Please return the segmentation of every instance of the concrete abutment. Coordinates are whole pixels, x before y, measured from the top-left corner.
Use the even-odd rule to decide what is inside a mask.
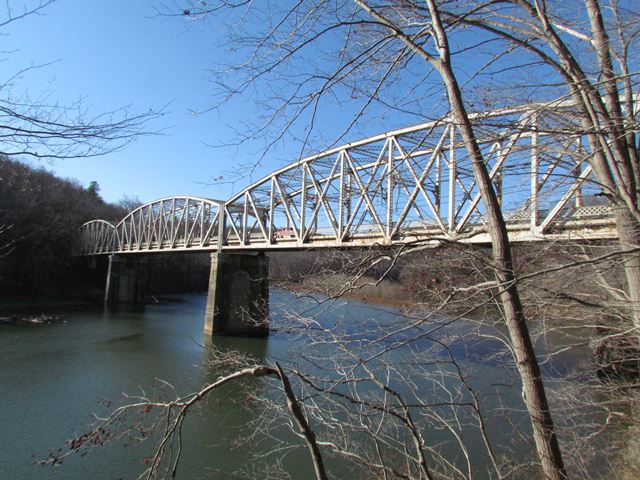
[[[139,304],[143,303],[145,295],[147,282],[147,259],[141,255],[132,254],[122,255],[113,254],[109,256],[104,302],[106,305],[129,304]]]
[[[209,336],[219,334],[245,336],[266,336],[269,332],[268,316],[269,308],[269,277],[268,258],[264,253],[250,254],[238,254],[214,252],[211,256],[211,262],[204,325],[204,333]],[[135,305],[144,303],[148,280],[149,263],[145,255],[138,254],[113,254],[109,256],[104,302],[107,306],[122,304]]]
[[[211,267],[204,330],[205,335],[221,334],[247,336],[266,336],[269,332],[268,316],[269,308],[269,277],[268,258],[264,253],[250,254],[237,254],[214,252],[211,256]]]

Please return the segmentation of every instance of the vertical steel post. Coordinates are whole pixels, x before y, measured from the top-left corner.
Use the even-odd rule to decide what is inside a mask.
[[[537,117],[535,117],[533,121],[533,129],[531,137],[531,188],[530,193],[531,197],[530,202],[530,223],[531,233],[535,234],[537,232],[539,220],[539,180],[538,176],[539,170],[538,134],[538,126]]]
[[[170,246],[174,245],[173,244],[173,240],[175,236],[175,198],[172,199],[171,207],[171,211],[170,230]]]
[[[387,203],[386,208],[387,212],[386,225],[386,238],[387,242],[391,242],[392,223],[393,201],[393,150],[393,142],[390,137],[387,141],[388,149],[387,172]]]
[[[305,166],[302,166],[302,184],[301,199],[300,222],[300,242],[304,243],[307,232],[306,223],[306,205],[307,201],[306,174],[306,170]]]
[[[200,246],[204,246],[205,223],[205,218],[209,218],[209,205],[204,202],[201,202],[200,219],[200,236],[199,234],[200,242]]]
[[[348,167],[347,175],[348,181],[346,188],[347,188],[347,199],[345,221],[345,227],[349,225],[351,220],[352,212],[352,196],[353,180],[353,176],[351,171],[351,167]],[[346,227],[344,234],[347,234]]]
[[[223,246],[225,242],[226,216],[226,207],[224,203],[220,202],[218,205],[218,232],[217,247],[217,251],[221,251]]]
[[[248,192],[245,192],[244,197],[244,202],[242,215],[241,234],[242,238],[241,239],[241,243],[246,246],[247,240],[247,234],[248,202],[249,204]]]
[[[189,209],[190,207],[188,198],[186,198],[184,203],[183,205],[184,233],[185,245],[183,246],[186,246],[187,236],[188,238],[189,226]]]
[[[434,191],[434,200],[435,212],[440,219],[441,215],[441,166],[442,156],[439,152],[435,159],[436,165],[436,169]]]
[[[341,243],[343,236],[344,231],[343,228],[344,223],[345,201],[345,163],[344,152],[341,151],[339,154],[340,162],[340,178],[339,201],[339,210],[338,231],[338,235],[337,242]]]
[[[455,229],[456,217],[456,180],[457,176],[455,135],[455,127],[451,125],[449,126],[450,132],[450,145],[449,168],[449,182],[448,215],[448,226],[449,232],[453,232]]]
[[[270,194],[269,205],[269,211],[268,213],[269,217],[268,224],[269,222],[268,231],[269,238],[267,243],[271,244],[274,238],[274,220],[275,198],[275,181],[273,177],[271,180]]]

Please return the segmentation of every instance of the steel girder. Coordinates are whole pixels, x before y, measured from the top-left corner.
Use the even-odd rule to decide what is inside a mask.
[[[132,212],[116,226],[114,252],[136,252],[178,250],[255,250],[390,245],[416,241],[436,241],[488,242],[485,212],[467,153],[457,127],[449,117],[440,120],[386,133],[331,149],[297,161],[264,177],[225,202],[194,197],[169,197],[142,206]],[[616,237],[611,209],[605,196],[601,195],[588,160],[590,153],[570,104],[559,102],[553,104],[535,104],[472,115],[479,143],[502,207],[510,236],[515,242],[550,239],[600,239]],[[105,247],[88,245],[84,252],[105,254]],[[94,232],[88,238],[100,239]]]
[[[485,210],[474,178],[470,161],[457,127],[451,119],[445,119],[394,131],[334,148],[291,164],[254,183],[225,203],[226,229],[222,249],[244,249],[335,247],[399,244],[417,240],[487,242]],[[577,121],[569,105],[560,103],[556,105],[533,105],[478,114],[473,117],[480,147],[502,205],[509,232],[514,241],[577,238],[610,238],[616,235],[610,207],[594,180],[586,140],[579,134]]]

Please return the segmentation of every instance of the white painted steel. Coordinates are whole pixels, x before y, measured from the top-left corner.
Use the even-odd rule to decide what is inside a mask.
[[[192,250],[255,250],[321,248],[401,244],[411,241],[459,241],[473,243],[488,243],[484,209],[467,154],[455,124],[446,119],[389,132],[328,150],[297,161],[257,181],[225,202],[194,197],[170,197],[144,205],[133,211],[115,227],[113,252],[187,251]],[[592,169],[586,162],[589,152],[578,131],[578,123],[567,101],[553,104],[536,104],[472,115],[478,139],[501,202],[512,241],[614,238],[616,233],[610,207],[594,181]],[[83,226],[83,254],[108,253],[100,228],[109,229],[101,224]]]
[[[109,222],[102,220],[92,220],[84,224],[80,227],[81,235],[81,243],[80,247],[83,254],[89,255],[109,253],[113,252],[117,243],[117,233],[115,225]]]
[[[218,223],[221,201],[189,196],[164,198],[141,206],[131,212],[115,226],[111,225],[115,240],[111,252],[91,245],[91,239],[96,238],[92,221],[84,225],[81,231],[82,235],[83,254],[189,250],[215,250],[217,245]]]

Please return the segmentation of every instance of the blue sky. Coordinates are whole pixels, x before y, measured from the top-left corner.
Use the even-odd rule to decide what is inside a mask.
[[[135,195],[145,201],[175,194],[187,194],[218,198],[226,198],[234,186],[204,185],[230,167],[237,149],[211,149],[204,145],[229,141],[232,133],[229,126],[251,112],[237,105],[227,111],[196,115],[190,112],[211,104],[211,84],[206,81],[207,69],[220,59],[209,25],[188,25],[175,18],[157,17],[153,2],[113,0],[62,0],[48,7],[41,15],[16,22],[5,30],[4,49],[12,51],[3,67],[5,73],[33,65],[52,64],[26,73],[17,83],[17,88],[35,97],[46,91],[49,101],[69,104],[81,98],[93,115],[125,106],[138,113],[167,106],[165,115],[149,125],[149,129],[158,130],[164,134],[143,137],[122,151],[95,158],[60,160],[43,166],[63,177],[75,178],[85,185],[94,179],[100,183],[102,196],[109,201],[116,201],[124,195]]]
[[[209,79],[211,69],[239,61],[228,48],[228,33],[219,18],[193,23],[189,18],[159,16],[156,7],[180,12],[179,2],[164,3],[160,0],[59,0],[46,8],[42,14],[15,22],[5,28],[3,72],[8,75],[31,65],[49,65],[31,70],[16,82],[16,89],[37,98],[45,91],[49,101],[70,104],[81,98],[89,113],[96,114],[128,106],[134,113],[165,107],[165,115],[151,122],[147,128],[163,134],[143,137],[123,150],[99,157],[63,160],[41,164],[61,177],[74,178],[86,187],[92,180],[100,183],[102,197],[114,202],[125,196],[137,196],[144,202],[172,195],[191,195],[225,199],[268,172],[296,159],[300,152],[299,139],[304,137],[307,126],[304,115],[292,132],[292,136],[269,151],[259,168],[231,184],[214,183],[215,178],[226,174],[237,165],[254,163],[273,138],[274,132],[240,146],[212,148],[206,145],[227,144],[237,139],[237,130],[259,118],[260,109],[255,103],[256,93],[277,94],[287,89],[287,76],[278,81],[266,80],[240,98],[206,114],[193,114],[212,105],[214,88]],[[443,113],[442,89],[439,79],[429,72],[422,61],[405,68],[399,78],[391,78],[392,103],[413,112],[405,115],[391,105],[377,104],[365,114],[361,123],[343,141],[347,141],[436,118]],[[305,152],[317,152],[331,145],[357,111],[362,100],[349,86],[328,96],[316,114],[315,136]],[[296,75],[306,68],[308,72],[335,63],[338,37],[328,37],[300,62],[288,65],[287,75]],[[268,27],[268,15],[257,8],[230,28],[255,33]],[[475,51],[473,59],[462,63],[462,72],[482,62],[482,52]],[[375,83],[376,75],[363,75],[355,80]],[[474,43],[477,37],[467,37]]]
[[[4,29],[5,60],[2,67],[6,75],[32,65],[43,66],[26,72],[16,83],[15,93],[23,92],[32,97],[46,96],[50,103],[71,104],[81,98],[89,113],[96,114],[127,106],[135,113],[166,107],[164,116],[149,124],[149,130],[162,131],[161,135],[144,136],[123,150],[98,157],[60,160],[50,163],[27,160],[30,164],[40,165],[62,177],[76,179],[86,187],[93,179],[100,184],[102,197],[108,201],[116,201],[125,196],[137,196],[144,202],[168,196],[185,194],[223,199],[272,170],[295,159],[299,152],[287,145],[276,146],[265,158],[260,168],[232,184],[216,183],[215,178],[226,173],[239,163],[250,163],[258,159],[270,138],[266,137],[238,147],[213,148],[209,145],[227,144],[237,139],[236,130],[246,121],[255,119],[259,113],[249,94],[220,109],[203,114],[193,114],[213,104],[213,86],[209,80],[211,68],[230,61],[220,43],[226,41],[215,22],[191,22],[179,17],[158,16],[156,8],[168,8],[162,2],[119,0],[59,0],[46,8],[42,13],[13,23]],[[344,104],[320,111],[318,117],[332,127],[331,116],[354,112],[355,105]],[[371,125],[369,133],[377,133],[386,129],[386,124]],[[320,144],[309,147],[314,151],[323,150],[327,145]]]
[[[99,182],[102,196],[108,201],[116,201],[124,196],[137,196],[144,202],[167,196],[186,194],[223,199],[272,170],[296,159],[301,150],[292,143],[283,142],[270,151],[258,169],[232,184],[214,183],[213,179],[233,169],[236,164],[255,162],[271,139],[268,135],[239,147],[209,148],[210,144],[227,144],[238,138],[236,131],[247,121],[255,121],[259,112],[251,92],[218,110],[196,116],[191,112],[212,106],[214,87],[208,79],[211,68],[236,60],[220,44],[226,42],[224,27],[214,21],[190,22],[186,18],[159,16],[156,8],[171,8],[180,12],[178,3],[163,3],[159,1],[103,0],[59,0],[45,9],[43,14],[18,21],[5,28],[4,49],[11,51],[3,65],[4,72],[14,72],[31,65],[52,64],[27,72],[17,83],[17,88],[35,97],[47,91],[48,101],[69,104],[81,98],[92,115],[126,106],[134,112],[142,112],[167,106],[165,115],[150,124],[148,129],[162,131],[162,135],[145,136],[126,149],[100,157],[64,160],[41,164],[59,176],[76,179],[86,186],[94,180]],[[306,151],[319,151],[327,147],[357,110],[359,105],[347,95],[331,100],[318,111],[315,128],[323,140],[315,140]],[[368,116],[364,127],[351,133],[347,140],[419,122],[419,117],[399,118],[397,113],[385,117],[384,110],[375,121]],[[266,24],[259,11],[244,25],[250,30]],[[330,39],[316,58],[335,59]],[[303,138],[304,119],[300,130],[293,133]]]

